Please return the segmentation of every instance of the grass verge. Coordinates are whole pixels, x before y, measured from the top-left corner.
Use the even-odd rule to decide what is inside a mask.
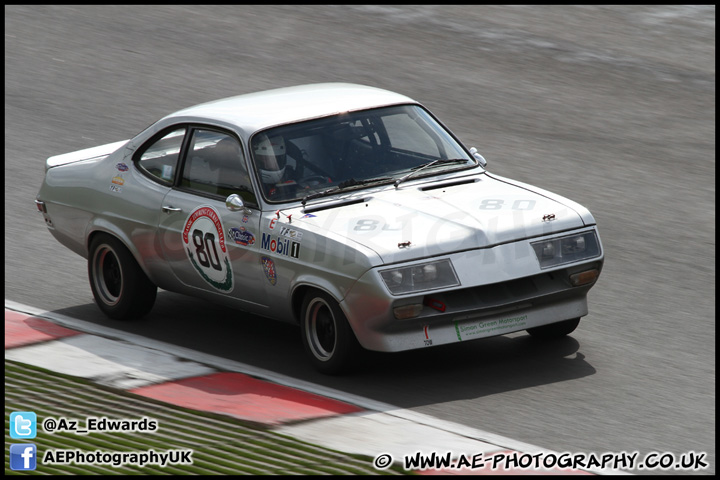
[[[224,475],[403,475],[408,474],[396,465],[384,470],[374,469],[372,458],[346,454],[310,444],[225,416],[185,409],[95,384],[85,380],[6,360],[5,364],[6,474],[138,475]],[[148,432],[126,431],[79,433],[69,431],[48,433],[42,427],[43,421],[49,418],[77,421],[77,429],[85,429],[88,417],[140,420],[145,417],[157,422],[157,430]],[[32,439],[14,439],[10,437],[10,414],[17,411],[35,412],[37,416],[37,437]],[[31,443],[37,446],[37,468],[32,471],[15,471],[10,468],[10,444]],[[182,451],[192,462],[159,465],[160,454],[171,455],[170,459],[183,460]],[[64,451],[73,452],[76,462],[62,464],[57,462]],[[141,459],[142,454],[156,463],[140,466],[123,460]],[[76,461],[83,455],[85,463]]]

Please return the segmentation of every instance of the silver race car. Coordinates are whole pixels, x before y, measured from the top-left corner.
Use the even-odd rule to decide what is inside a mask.
[[[330,83],[284,88],[233,97],[191,107],[166,116],[132,139],[47,158],[45,177],[35,203],[53,237],[88,261],[89,282],[98,307],[109,317],[122,320],[142,317],[152,309],[158,288],[199,297],[261,316],[299,324],[303,344],[313,365],[326,374],[342,372],[361,349],[393,352],[465,341],[525,330],[534,336],[548,338],[570,334],[588,312],[587,295],[602,270],[604,256],[594,217],[581,205],[542,189],[488,173],[485,159],[473,148],[468,149],[421,104],[403,95],[367,86]]]

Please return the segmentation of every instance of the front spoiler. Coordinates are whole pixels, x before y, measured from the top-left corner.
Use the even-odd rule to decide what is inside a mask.
[[[523,302],[490,312],[479,310],[478,311],[405,320],[394,319],[372,328],[366,323],[354,329],[359,342],[365,348],[369,350],[388,352],[395,352],[429,347],[490,337],[507,334],[588,315],[587,288],[579,288],[576,295],[562,295],[552,300],[546,299],[536,303]]]

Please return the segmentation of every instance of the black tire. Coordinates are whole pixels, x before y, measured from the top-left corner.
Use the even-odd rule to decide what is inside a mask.
[[[345,371],[349,368],[360,349],[359,344],[344,314],[336,301],[326,293],[318,291],[311,291],[306,295],[302,304],[300,322],[303,346],[313,366],[322,373],[330,375],[338,374]]]
[[[99,234],[91,241],[88,260],[88,273],[91,289],[97,305],[108,317],[119,320],[127,320],[141,318],[152,309],[157,295],[157,287],[150,281],[127,248],[117,238],[104,234]]]
[[[563,337],[573,332],[577,327],[580,321],[580,318],[576,318],[538,327],[527,329],[527,332],[532,336],[539,339],[551,339]]]

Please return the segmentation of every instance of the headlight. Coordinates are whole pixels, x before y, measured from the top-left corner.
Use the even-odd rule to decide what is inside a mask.
[[[385,270],[380,272],[382,278],[390,292],[394,295],[430,290],[461,285],[449,260],[438,261],[406,267]]]
[[[562,264],[574,262],[600,256],[600,251],[599,244],[596,233],[593,230],[585,233],[531,243],[536,254],[541,268],[546,268]]]

